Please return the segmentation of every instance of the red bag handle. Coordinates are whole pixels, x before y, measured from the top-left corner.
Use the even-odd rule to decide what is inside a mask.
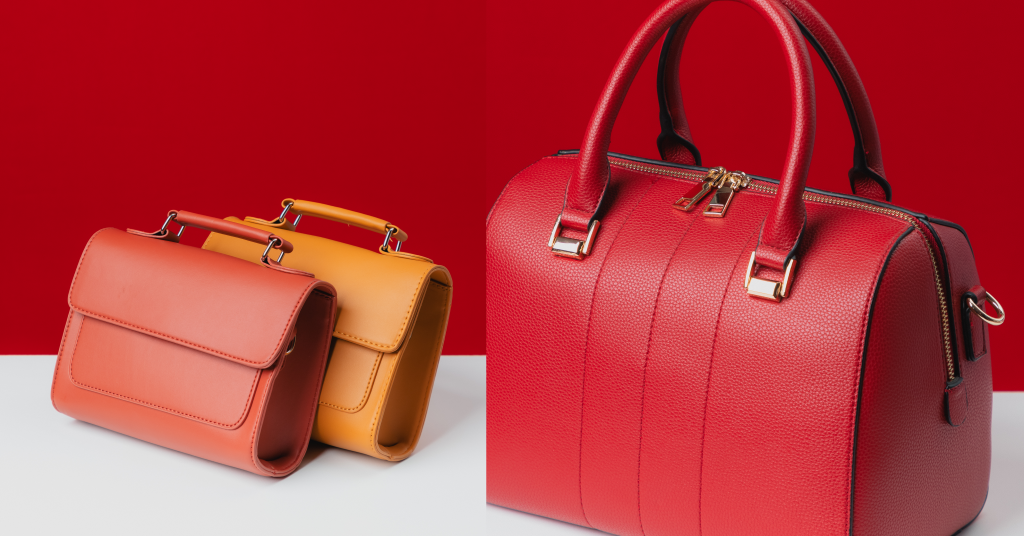
[[[836,34],[819,13],[805,0],[780,0],[796,19],[801,31],[819,55],[830,72],[838,88],[849,118],[854,138],[853,166],[849,172],[851,187],[855,195],[877,200],[890,201],[892,196],[891,188],[885,176],[878,132],[867,92],[849,55]],[[661,129],[657,142],[663,160],[680,164],[701,166],[700,155],[693,142],[686,117],[681,94],[679,69],[682,51],[689,29],[700,12],[695,12],[674,24],[666,36],[660,57],[657,84]]]
[[[790,68],[793,117],[789,149],[774,205],[764,221],[755,254],[756,263],[781,271],[793,254],[805,223],[805,208],[802,198],[810,162],[815,128],[815,108],[812,71],[809,56],[798,26],[789,11],[776,0],[735,0],[750,6],[775,27]],[[701,9],[714,0],[669,0],[657,8],[636,33],[616,64],[592,116],[581,148],[576,168],[569,179],[560,220],[562,226],[584,232],[588,231],[602,202],[610,178],[610,166],[608,158],[612,127],[631,83],[645,58],[660,38],[674,22]]]
[[[283,238],[272,233],[237,223],[194,213],[186,211],[170,211],[169,217],[184,227],[193,227],[230,236],[241,239],[261,244],[265,244],[271,248],[280,250],[290,254],[293,250],[293,245]]]

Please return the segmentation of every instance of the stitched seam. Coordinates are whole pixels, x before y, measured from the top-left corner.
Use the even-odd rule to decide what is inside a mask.
[[[348,413],[352,413],[362,408],[365,404],[367,400],[374,382],[379,364],[383,355],[383,352],[377,352],[374,364],[371,370],[370,376],[361,399],[357,404],[351,407],[345,407],[327,402],[320,401],[319,405],[330,407]]]
[[[647,188],[633,206],[629,213],[624,219],[608,248],[608,253],[602,258],[601,265],[591,291],[590,306],[587,323],[587,331],[584,342],[583,355],[583,378],[581,388],[580,438],[579,445],[579,464],[578,471],[580,504],[581,510],[588,527],[593,528],[586,514],[582,493],[582,464],[583,456],[582,452],[585,405],[587,357],[589,346],[589,335],[591,328],[596,292],[600,282],[607,259],[614,247],[622,228],[626,225],[636,209],[659,178],[655,178],[648,184]]]
[[[62,336],[56,364],[55,367],[54,374],[51,385],[51,402],[53,404],[56,382],[60,367],[61,360],[64,353],[66,351],[65,346],[68,331],[73,318],[74,312],[72,309],[69,313]],[[76,338],[76,347],[77,345],[77,336]]]
[[[349,339],[353,339],[362,342],[379,349],[391,349],[398,343],[402,336],[410,318],[413,309],[420,294],[418,290],[413,295],[404,318],[391,344],[387,345],[356,336],[342,331],[334,331],[335,336],[343,337]],[[432,270],[422,274],[416,285],[417,289],[420,289],[424,279]]]
[[[255,452],[255,447],[257,431],[262,431],[264,412],[258,413],[257,422],[253,427],[253,431],[250,441],[250,456],[256,467],[271,475],[282,475],[290,473],[300,464],[308,447],[312,424],[316,411],[318,397],[315,396],[307,423],[304,446],[300,448],[302,455],[296,456],[296,460],[286,468],[280,470],[268,467],[261,463]],[[307,294],[304,293],[303,297],[317,296],[328,301],[333,301],[331,296],[318,289],[314,289]],[[264,401],[269,401],[277,374],[271,379],[264,396]],[[330,345],[324,345],[324,350],[321,354],[321,370],[325,369],[326,355]],[[331,326],[328,320],[324,325],[325,330],[330,331]],[[279,369],[283,369],[286,359],[282,359]],[[258,371],[257,376],[261,375],[267,370],[263,369]],[[329,304],[328,309],[329,314],[332,310]],[[321,372],[321,387],[323,376]],[[324,317],[329,318],[330,314]]]
[[[242,358],[198,344],[190,341],[132,324],[128,322],[91,311],[82,307],[72,306],[74,310],[96,318],[110,321],[119,325],[158,336],[159,338],[173,340],[184,345],[236,361],[257,365],[269,365],[278,354],[280,346],[295,316],[296,311],[306,296],[310,295],[308,289],[319,281],[314,279],[305,289],[296,303],[280,337],[271,356],[262,361],[255,361]]]
[[[240,416],[234,423],[228,424],[194,415],[157,404],[110,391],[90,385],[75,379],[73,374],[76,352],[73,351],[69,365],[69,376],[73,384],[86,389],[105,394],[109,396],[191,419],[226,428],[236,428],[247,416],[253,393],[256,386],[256,379],[258,379],[258,373],[254,374],[254,378]],[[84,320],[79,331],[79,338],[84,328]],[[78,339],[76,339],[76,351]]]
[[[382,452],[378,447],[375,437],[377,433],[377,423],[383,408],[385,398],[389,393],[393,378],[393,374],[401,355],[396,355],[389,368],[386,379],[382,384],[382,392],[376,405],[377,408],[369,430],[369,443],[372,449],[390,461],[391,456]]]
[[[704,450],[706,439],[706,423],[710,392],[710,387],[713,370],[713,358],[722,316],[722,311],[729,286],[732,282],[732,275],[726,286],[726,290],[720,302],[718,310],[712,343],[709,354],[707,382],[705,390],[705,400],[702,421],[700,456],[700,470],[698,484],[698,536],[702,534],[703,528],[703,482]],[[737,268],[745,257],[745,251],[750,244],[759,234],[759,230],[751,234],[746,245],[737,257],[732,270],[732,274],[737,273]]]
[[[645,355],[642,377],[642,384],[640,403],[640,438],[638,450],[637,473],[637,503],[639,524],[642,535],[645,534],[642,521],[640,475],[642,456],[643,423],[646,381],[646,371],[650,356],[653,336],[653,327],[667,274],[671,266],[671,262],[692,226],[696,222],[696,218],[691,218],[689,223],[677,242],[665,265],[661,278],[649,327],[649,333]]]

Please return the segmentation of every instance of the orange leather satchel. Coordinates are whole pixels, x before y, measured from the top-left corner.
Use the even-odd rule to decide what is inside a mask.
[[[54,407],[66,415],[159,445],[266,476],[284,476],[298,468],[308,444],[326,364],[336,306],[336,292],[330,284],[299,271],[282,267],[269,256],[294,250],[291,243],[272,233],[188,212],[172,211],[159,232],[151,233],[105,229],[93,234],[82,255],[69,292],[70,311],[57,361],[51,394]],[[263,252],[261,266],[178,243],[178,236],[167,229],[171,221],[208,230],[247,241]]]
[[[244,221],[233,218],[226,219],[277,235],[294,244],[297,250],[282,259],[283,265],[312,273],[337,287],[339,311],[333,333],[334,341],[312,437],[318,441],[385,460],[398,461],[408,457],[415,448],[423,426],[451,307],[452,279],[447,269],[424,257],[399,251],[407,233],[385,220],[316,202],[284,199],[282,215],[271,221],[248,217]],[[304,215],[320,217],[384,234],[384,244],[374,251],[320,237],[295,232],[295,227]],[[212,233],[203,248],[259,263],[263,249],[258,245],[227,236]],[[298,215],[292,223],[286,219],[288,212]]]

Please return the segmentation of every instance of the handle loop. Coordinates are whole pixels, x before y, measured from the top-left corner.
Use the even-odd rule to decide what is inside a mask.
[[[775,202],[762,226],[759,243],[755,251],[757,264],[782,270],[792,256],[804,226],[805,209],[802,197],[810,162],[815,126],[815,109],[812,72],[808,53],[799,29],[788,10],[775,0],[735,0],[751,7],[775,27],[789,66],[793,115],[789,149]],[[671,25],[682,18],[699,10],[716,0],[669,0],[661,5],[642,25],[618,60],[591,118],[575,169],[568,183],[560,220],[562,226],[586,233],[602,204],[610,177],[608,153],[613,125],[630,85],[646,56]]]
[[[891,188],[885,176],[878,132],[867,93],[852,60],[836,34],[819,13],[805,0],[779,0],[791,13],[796,20],[801,32],[823,60],[838,88],[852,128],[854,141],[853,165],[849,172],[851,188],[855,195],[882,201],[890,201],[892,196]],[[675,23],[667,33],[659,60],[657,88],[661,131],[656,141],[663,160],[688,165],[701,166],[700,154],[693,142],[682,100],[679,72],[682,51],[689,30],[698,15],[698,11]]]
[[[397,241],[402,242],[408,240],[408,235],[398,227],[385,220],[353,211],[316,202],[287,198],[282,201],[283,213],[276,219],[269,223],[276,225],[287,223],[286,216],[289,212],[296,214],[297,218],[291,225],[293,230],[303,215],[315,216],[337,222],[355,226],[363,229],[385,235],[391,234]]]

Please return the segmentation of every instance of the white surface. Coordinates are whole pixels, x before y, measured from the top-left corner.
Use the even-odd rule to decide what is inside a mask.
[[[259,534],[434,535],[479,535],[485,532],[485,359],[474,356],[442,357],[422,437],[414,456],[397,464],[313,443],[299,470],[284,479],[263,477],[166,449],[75,420],[53,410],[49,396],[55,356],[0,356],[3,371],[0,381],[0,534],[97,534],[110,535]]]
[[[993,438],[992,469],[988,500],[983,510],[975,522],[962,532],[959,536],[1024,536],[1024,392],[997,392],[994,399],[993,418]],[[570,524],[499,507],[488,504],[486,518],[488,536],[517,536],[521,535],[540,536],[596,536],[604,533]]]

